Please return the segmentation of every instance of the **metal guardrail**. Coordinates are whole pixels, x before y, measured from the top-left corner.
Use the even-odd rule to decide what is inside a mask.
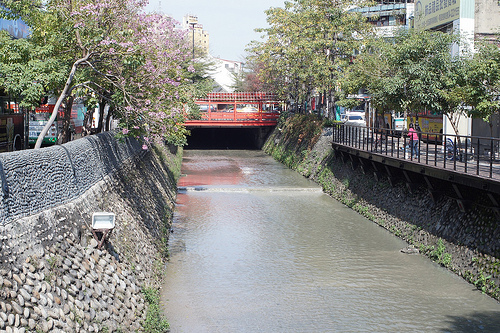
[[[419,132],[420,139],[417,143],[417,154],[413,154],[411,150],[412,142],[406,132],[389,129],[354,126],[343,124],[336,124],[333,129],[333,143],[372,153],[443,169],[451,170],[484,178],[500,178],[500,138],[465,136]]]

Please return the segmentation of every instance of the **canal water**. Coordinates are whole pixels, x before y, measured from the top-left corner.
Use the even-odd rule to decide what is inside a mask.
[[[422,256],[400,253],[406,243],[321,192],[317,185],[281,165],[260,151],[214,151],[185,151],[176,210],[170,242],[170,259],[166,271],[166,281],[162,291],[162,304],[173,333],[232,332],[500,332],[500,304],[475,290],[473,286]]]

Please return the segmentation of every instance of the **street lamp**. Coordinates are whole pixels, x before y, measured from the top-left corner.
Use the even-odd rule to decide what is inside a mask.
[[[194,30],[196,23],[197,22],[190,22],[192,23],[188,23],[192,26],[192,49],[193,47],[192,53],[192,57],[194,61],[195,54],[194,37]]]

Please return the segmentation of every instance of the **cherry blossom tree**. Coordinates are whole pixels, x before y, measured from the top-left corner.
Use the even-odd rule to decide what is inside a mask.
[[[39,148],[44,137],[51,124],[55,119],[60,106],[67,97],[73,94],[92,93],[101,103],[106,102],[123,128],[122,135],[143,136],[147,142],[154,140],[166,140],[172,143],[181,144],[185,142],[186,131],[182,125],[183,119],[182,106],[192,100],[193,93],[191,85],[186,78],[191,69],[189,48],[184,39],[183,32],[175,29],[175,22],[170,18],[157,14],[146,14],[142,12],[147,0],[53,0],[49,1],[15,0],[3,1],[5,7],[3,11],[4,16],[22,19],[33,29],[29,41],[36,45],[51,45],[51,57],[57,58],[63,65],[53,70],[64,74],[65,80],[54,92],[59,95],[52,116],[39,137],[35,148]]]

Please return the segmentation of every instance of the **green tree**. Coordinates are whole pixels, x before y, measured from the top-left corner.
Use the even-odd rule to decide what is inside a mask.
[[[48,91],[52,90],[61,85],[64,80],[66,74],[59,69],[64,67],[64,60],[52,57],[53,51],[51,44],[43,45],[36,45],[25,39],[14,39],[5,31],[0,31],[0,74],[0,86],[13,97],[20,101],[20,106],[29,108],[39,105],[43,96],[47,95]]]
[[[31,50],[47,50],[44,58],[35,53],[32,59],[52,59],[44,62],[58,67],[47,67],[46,71],[61,75],[53,75],[59,79],[54,85],[45,84],[42,90],[59,96],[49,123],[42,132],[35,147],[40,147],[41,141],[64,100],[77,92],[90,93],[102,104],[107,103],[114,117],[120,119],[120,124],[128,135],[143,135],[147,140],[154,139],[171,141],[180,144],[185,142],[186,129],[181,125],[184,120],[184,104],[193,97],[192,82],[187,79],[187,73],[194,72],[194,67],[186,60],[190,58],[189,47],[184,37],[185,33],[176,29],[171,18],[156,14],[147,15],[140,12],[147,2],[140,0],[79,0],[75,1],[61,0],[42,1],[22,0],[6,0],[0,12],[4,17],[23,19],[32,29],[32,35],[25,41]],[[27,86],[18,87],[19,94],[26,95]],[[26,59],[19,58],[18,63],[27,64]],[[6,64],[12,64],[11,59],[7,59]],[[3,81],[13,81],[11,76]]]
[[[492,130],[491,116],[494,114],[500,114],[500,49],[495,44],[481,44],[471,60],[464,78],[466,82],[465,86],[464,99],[471,108],[467,110],[468,114],[473,117],[482,119],[490,123],[490,130]]]
[[[249,49],[256,63],[260,63],[263,67],[259,73],[261,80],[274,86],[273,90],[286,100],[294,102],[300,110],[315,91],[324,93],[329,98],[329,114],[334,108],[334,93],[339,73],[342,69],[348,65],[355,50],[361,47],[360,41],[372,32],[371,26],[361,14],[349,11],[355,2],[347,1],[303,0],[285,1],[285,8],[272,8],[266,11],[269,28],[257,30],[265,34],[266,40],[262,42],[254,42]],[[356,2],[359,7],[364,4]]]
[[[366,88],[371,96],[373,105],[382,110],[393,110],[408,114],[416,114],[421,111],[429,110],[438,114],[450,114],[455,112],[456,102],[456,95],[451,96],[448,92],[456,83],[460,67],[452,58],[450,52],[450,45],[457,40],[455,36],[439,32],[420,31],[400,29],[393,39],[379,39],[367,41],[363,52],[354,59],[353,65],[347,68],[343,77],[342,86],[344,95],[354,93],[361,88]]]

